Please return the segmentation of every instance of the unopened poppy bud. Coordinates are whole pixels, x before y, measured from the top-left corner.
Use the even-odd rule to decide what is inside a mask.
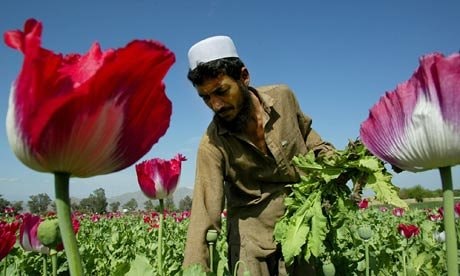
[[[211,229],[207,231],[206,237],[206,241],[209,242],[215,243],[218,237],[218,234],[216,230],[212,229]]]
[[[322,267],[323,273],[326,276],[334,276],[336,272],[335,267],[333,263],[329,261],[330,262],[325,262]]]
[[[37,236],[41,243],[46,246],[51,248],[55,248],[58,244],[62,243],[58,221],[57,219],[51,219],[43,221],[39,225],[37,231]]]
[[[369,226],[362,226],[358,228],[358,234],[360,237],[360,238],[364,240],[368,240],[372,237],[373,233],[373,232]]]

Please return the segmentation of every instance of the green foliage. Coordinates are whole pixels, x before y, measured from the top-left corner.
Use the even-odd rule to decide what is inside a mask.
[[[194,264],[184,269],[182,276],[206,276],[206,272],[205,272],[200,264]]]
[[[138,206],[138,205],[137,201],[133,198],[132,197],[129,201],[122,205],[122,208],[125,209],[126,209],[131,212],[137,210]]]
[[[130,266],[132,268],[125,274],[121,274],[119,275],[132,276],[144,276],[142,275],[148,276],[152,275],[152,271],[154,270],[153,266],[149,263],[149,261],[145,256],[141,255],[136,255],[136,257]]]
[[[329,232],[323,244],[328,254],[327,258],[320,257],[317,261],[318,272],[322,272],[323,262],[329,270],[332,263],[336,273],[343,275],[365,275],[365,245],[370,246],[370,267],[371,275],[402,275],[402,256],[404,251],[407,257],[407,271],[414,271],[415,275],[446,275],[445,244],[435,239],[435,233],[443,231],[442,221],[431,221],[426,216],[437,211],[418,209],[409,209],[400,217],[394,216],[390,209],[380,209],[377,205],[366,209],[353,209],[348,212],[349,218],[342,221],[339,227]],[[158,228],[145,220],[146,216],[154,218],[152,214],[134,212],[127,214],[113,214],[100,216],[98,220],[89,215],[78,216],[80,227],[77,238],[84,269],[84,275],[110,275],[121,276],[127,273],[139,275],[158,275],[156,267]],[[205,272],[197,265],[188,271],[182,271],[183,254],[189,220],[175,221],[172,216],[166,216],[163,240],[164,271],[166,275],[212,275],[217,276],[230,275],[227,264],[226,219],[222,221],[223,232],[219,234],[215,249],[215,273]],[[49,256],[35,252],[25,252],[18,242],[8,256],[1,261],[7,268],[7,275],[43,275],[42,270],[43,259],[48,264],[48,273],[52,270]],[[397,227],[400,223],[413,224],[420,228],[420,234],[408,240],[398,233]],[[68,269],[64,251],[57,252],[58,275],[68,275]],[[372,230],[372,235],[367,234],[361,238],[359,229]],[[460,221],[457,221],[457,233],[459,233]],[[14,220],[14,216],[2,219]],[[331,221],[327,219],[327,224],[330,225]],[[307,249],[305,245],[301,250]]]
[[[179,209],[180,211],[191,210],[192,202],[192,198],[188,195],[184,197],[184,198],[180,200],[179,205]]]
[[[110,202],[109,207],[111,212],[118,212],[119,210],[119,208],[121,204],[119,201],[116,201],[111,203]]]
[[[148,211],[152,211],[156,208],[155,207],[153,203],[153,200],[149,199],[150,200],[146,200],[144,203],[144,210]]]
[[[30,212],[36,214],[43,214],[47,212],[50,205],[52,201],[50,197],[45,193],[41,193],[37,195],[33,195],[28,198],[30,198],[27,204]]]
[[[326,259],[335,250],[333,242],[341,229],[348,221],[353,212],[357,210],[357,204],[351,199],[361,193],[363,188],[371,188],[375,193],[376,199],[384,203],[406,208],[407,204],[398,197],[398,190],[391,182],[391,174],[387,172],[382,161],[374,157],[359,140],[349,143],[345,150],[336,150],[331,154],[315,158],[314,153],[294,157],[293,162],[302,174],[300,183],[292,185],[292,192],[285,200],[286,210],[285,214],[275,227],[275,240],[281,244],[284,258],[287,264],[292,264],[295,258],[299,256],[308,260],[312,257],[316,259]],[[353,185],[352,189],[344,184],[344,179],[352,181]]]
[[[165,199],[164,206],[165,210],[171,211],[175,211],[176,209],[174,201],[173,196],[170,196]]]
[[[94,190],[92,194],[87,198],[85,198],[81,200],[79,205],[79,209],[81,212],[102,214],[106,213],[107,205],[108,205],[106,195],[105,197],[105,192],[103,188],[99,188],[99,189]]]
[[[3,210],[11,205],[10,201],[7,200],[2,197],[4,196],[0,194],[0,212],[3,212]]]
[[[16,213],[19,213],[23,211],[23,201],[16,201],[11,203],[11,207],[13,208]]]

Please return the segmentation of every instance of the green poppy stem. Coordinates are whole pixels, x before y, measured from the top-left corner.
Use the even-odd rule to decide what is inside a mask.
[[[455,223],[454,208],[454,199],[452,179],[451,171],[451,167],[443,167],[439,168],[441,176],[443,195],[444,222],[446,238],[447,258],[447,270],[448,276],[458,276],[457,249],[457,240]]]
[[[57,251],[54,249],[50,249],[50,252],[52,264],[52,276],[57,276]]]
[[[83,270],[77,242],[73,229],[71,217],[69,190],[69,182],[70,174],[58,172],[53,175],[55,175],[56,210],[57,212],[58,222],[63,243],[69,266],[70,275],[75,276],[79,276],[83,275]]]
[[[5,276],[7,275],[7,257],[9,256],[5,256],[4,260],[3,261],[3,268],[2,275]]]
[[[369,254],[369,246],[368,241],[365,241],[365,255],[366,271],[366,276],[369,276],[370,275],[370,271]]]
[[[159,223],[158,242],[157,261],[158,270],[158,274],[161,276],[163,276],[164,275],[163,270],[162,257],[162,249],[163,251],[162,245],[162,241],[163,237],[162,236],[163,224],[163,220],[164,204],[163,199],[159,199],[160,205],[159,204],[160,209],[159,216]]]
[[[47,270],[47,255],[45,254],[43,254],[42,268],[42,272],[43,274],[41,275],[48,275]]]
[[[406,247],[406,248],[405,247],[402,253],[403,265],[403,275],[406,276],[407,276],[406,260],[406,256],[405,249],[406,251],[407,246]],[[405,244],[407,245],[407,243]]]

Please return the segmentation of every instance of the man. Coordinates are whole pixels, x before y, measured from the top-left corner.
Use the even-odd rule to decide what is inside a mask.
[[[250,87],[250,74],[238,55],[232,40],[226,36],[214,36],[201,41],[191,47],[188,54],[190,69],[188,77],[204,102],[215,114],[200,143],[197,156],[195,183],[190,221],[185,252],[184,268],[197,263],[209,270],[208,250],[205,238],[208,229],[221,230],[221,213],[226,203],[227,210],[228,251],[229,266],[232,274],[238,260],[245,262],[238,266],[238,275],[242,275],[244,268],[248,269],[252,276],[279,275],[312,275],[310,267],[306,264],[285,268],[282,260],[281,251],[274,241],[273,234],[275,223],[284,213],[283,199],[289,192],[287,185],[300,181],[299,173],[291,162],[293,156],[313,151],[317,154],[322,154],[332,149],[331,145],[323,141],[311,126],[312,120],[303,114],[292,91],[286,85],[274,85],[256,88]]]

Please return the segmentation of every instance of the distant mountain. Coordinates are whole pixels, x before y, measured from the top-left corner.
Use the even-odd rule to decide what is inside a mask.
[[[138,205],[138,208],[141,209],[144,207],[144,202],[150,199],[141,192],[143,191],[137,191],[139,192],[131,192],[122,194],[118,196],[107,198],[108,205],[109,204],[116,201],[120,202],[120,206],[121,206],[129,201],[133,198],[137,201]],[[181,200],[187,196],[191,197],[192,199],[193,189],[185,187],[180,187],[178,188],[177,188],[173,195],[173,199],[176,206],[177,207],[178,207]],[[158,200],[154,200],[154,205],[158,205]]]

